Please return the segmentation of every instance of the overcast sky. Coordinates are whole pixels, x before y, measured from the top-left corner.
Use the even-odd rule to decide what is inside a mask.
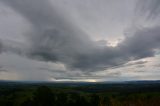
[[[90,81],[88,82],[107,81],[146,80],[160,80],[160,0],[0,0],[0,80],[22,80],[45,81]]]

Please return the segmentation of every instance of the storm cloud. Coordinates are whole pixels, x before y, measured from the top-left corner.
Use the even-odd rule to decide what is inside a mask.
[[[151,27],[142,27],[133,32],[129,35],[124,36],[124,40],[118,43],[115,47],[107,45],[99,45],[99,41],[95,41],[90,38],[83,30],[68,17],[64,10],[59,10],[56,5],[56,0],[52,6],[49,0],[24,0],[26,1],[18,0],[1,0],[2,3],[11,7],[12,8],[23,17],[32,25],[32,30],[28,33],[24,35],[27,41],[27,46],[21,46],[11,47],[7,50],[15,53],[19,53],[20,55],[25,56],[32,59],[36,59],[41,61],[52,62],[59,62],[65,64],[68,70],[92,71],[96,71],[108,69],[117,66],[125,64],[131,61],[154,56],[156,51],[160,49],[160,26],[156,25]],[[160,8],[160,3],[156,3],[159,2],[155,0],[153,3],[146,4],[144,3],[145,10],[149,10],[152,12],[147,12],[151,17],[154,13],[154,18],[158,16],[157,12]],[[143,9],[138,8],[144,12],[140,13],[145,13]],[[0,43],[0,53],[2,47]],[[156,4],[155,8],[151,7]],[[143,5],[142,3],[139,4]],[[61,2],[64,3],[66,2]],[[131,27],[132,29],[132,24]]]

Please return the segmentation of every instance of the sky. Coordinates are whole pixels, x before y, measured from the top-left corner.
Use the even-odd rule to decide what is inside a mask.
[[[148,80],[160,80],[160,5],[160,0],[0,0],[0,80],[41,81],[78,81],[91,82],[114,81]]]

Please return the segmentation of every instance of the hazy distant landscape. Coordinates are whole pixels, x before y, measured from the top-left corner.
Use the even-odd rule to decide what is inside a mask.
[[[106,83],[108,82],[100,83],[91,83],[81,82],[77,83],[71,82],[63,82],[59,83],[55,82],[24,82],[4,81],[0,81],[0,106],[158,106],[160,103],[160,81],[136,81],[122,82]]]

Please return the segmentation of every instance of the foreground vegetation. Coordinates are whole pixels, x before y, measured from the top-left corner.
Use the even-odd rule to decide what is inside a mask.
[[[76,85],[72,84],[57,84],[59,85],[53,84],[0,84],[0,106],[159,106],[160,102],[160,88],[159,84],[107,84],[109,85],[103,84],[91,84],[87,85],[83,84]]]

